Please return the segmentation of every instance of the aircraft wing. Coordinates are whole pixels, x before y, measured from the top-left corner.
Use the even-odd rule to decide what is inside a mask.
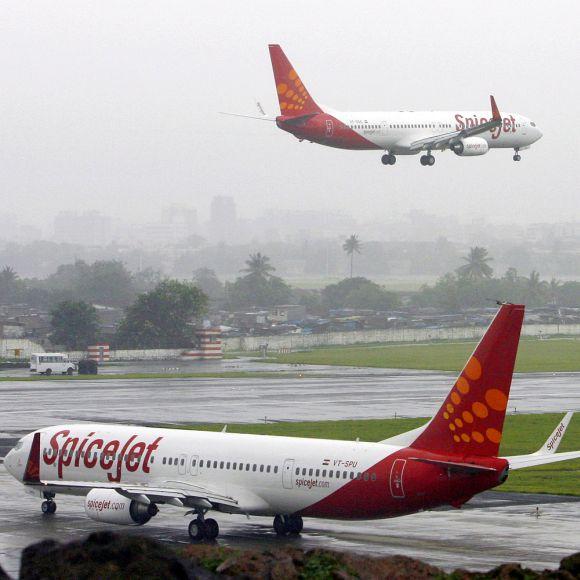
[[[509,463],[510,470],[514,470],[538,465],[542,465],[551,463],[580,458],[580,451],[575,451],[560,453],[555,453],[573,416],[573,412],[568,412],[550,435],[546,441],[539,450],[531,454],[508,457],[504,457]]]
[[[123,485],[116,483],[73,481],[47,481],[43,481],[33,485],[41,487],[44,491],[65,492],[69,494],[84,495],[92,489],[112,489],[124,496],[145,504],[152,503],[166,503],[180,507],[191,507],[196,506],[210,508],[221,505],[231,508],[238,508],[238,501],[232,497],[221,494],[209,488],[178,481],[167,481],[165,486]]]
[[[449,132],[417,140],[410,143],[409,148],[412,151],[438,149],[442,150],[453,145],[455,143],[464,138],[477,135],[501,126],[503,121],[495,100],[493,96],[490,96],[492,114],[492,118],[488,121],[479,125],[461,130]]]

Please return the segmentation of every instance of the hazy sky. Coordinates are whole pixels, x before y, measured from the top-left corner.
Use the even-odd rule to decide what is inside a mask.
[[[508,221],[580,220],[580,117],[578,113],[580,57],[579,1],[417,1],[329,2],[217,1],[73,0],[3,2],[0,11],[0,216],[6,208],[23,213],[29,221],[52,223],[53,214],[63,209],[100,209],[104,212],[153,219],[161,205],[186,203],[198,208],[203,220],[212,195],[233,195],[243,216],[250,216],[263,207],[317,209],[347,212],[361,219],[389,217],[414,209],[469,218]],[[382,166],[379,151],[357,152],[336,150],[298,141],[270,123],[220,116],[218,110],[255,113],[254,98],[258,98],[268,113],[278,113],[267,43],[280,43],[316,101],[342,110],[487,109],[491,91],[503,111],[523,113],[537,122],[545,136],[515,164],[510,150],[496,150],[481,158],[459,158],[449,152],[438,154],[435,168],[421,167],[418,157],[400,157],[395,167]]]

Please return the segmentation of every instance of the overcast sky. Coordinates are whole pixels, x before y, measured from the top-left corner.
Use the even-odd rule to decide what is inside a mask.
[[[489,221],[567,221],[580,219],[580,119],[578,1],[393,1],[224,1],[66,0],[52,1],[3,2],[0,11],[0,216],[8,207],[35,222],[51,222],[55,212],[65,209],[98,209],[114,215],[128,214],[142,220],[154,218],[160,206],[181,202],[196,207],[204,220],[212,195],[233,195],[244,217],[270,207],[342,211],[362,219],[391,218],[412,209]],[[459,158],[449,152],[438,154],[435,168],[422,167],[417,157],[400,157],[395,167],[380,164],[380,151],[350,152],[299,142],[270,123],[220,116],[218,110],[255,113],[254,98],[260,99],[268,114],[278,113],[267,43],[280,43],[316,101],[343,110],[486,109],[493,92],[502,111],[522,113],[536,121],[545,136],[515,164],[510,150],[496,150],[481,158]]]

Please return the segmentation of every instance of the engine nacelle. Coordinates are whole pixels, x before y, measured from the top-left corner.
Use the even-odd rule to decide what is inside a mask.
[[[489,150],[489,145],[485,139],[478,137],[467,137],[456,142],[451,145],[451,148],[456,155],[461,156],[477,156],[486,154]]]
[[[111,489],[92,489],[87,495],[85,499],[85,514],[94,520],[107,523],[123,525],[142,525],[148,522],[152,517],[158,513],[158,507],[154,504],[146,504],[126,498],[115,491]]]

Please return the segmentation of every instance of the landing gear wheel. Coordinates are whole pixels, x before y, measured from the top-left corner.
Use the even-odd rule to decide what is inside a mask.
[[[46,515],[51,515],[55,513],[57,508],[57,503],[51,500],[47,500],[42,502],[41,507],[42,513]]]
[[[521,160],[521,156],[520,155],[516,153],[513,157],[513,160],[517,162],[519,162]]]
[[[278,536],[284,536],[288,534],[288,527],[284,518],[280,515],[276,515],[274,519],[273,526],[275,531]]]
[[[219,526],[216,520],[211,518],[209,518],[204,520],[205,530],[204,537],[208,540],[214,540],[218,537],[219,533]]]
[[[46,377],[47,376],[50,376],[52,374],[52,370],[51,369],[47,369],[45,372]]]
[[[396,158],[394,155],[388,154],[384,154],[381,158],[382,163],[385,165],[394,165],[396,162]]]
[[[188,528],[188,532],[191,539],[197,541],[201,541],[205,536],[206,528],[205,523],[198,519],[190,521]]]
[[[73,370],[74,369],[70,368],[68,370],[67,368],[67,373],[65,373],[69,376],[72,376],[73,374]]]
[[[435,159],[433,155],[429,154],[427,155],[422,155],[420,159],[420,161],[421,165],[426,166],[433,166],[435,162]]]
[[[303,521],[301,516],[292,515],[288,517],[287,522],[286,522],[288,530],[290,534],[300,534],[303,528]]]

